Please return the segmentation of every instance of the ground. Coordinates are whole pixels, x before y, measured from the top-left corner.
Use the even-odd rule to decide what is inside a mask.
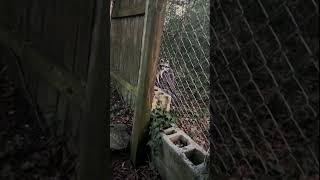
[[[151,163],[147,161],[143,164],[135,168],[132,166],[129,156],[129,149],[125,149],[120,151],[112,151],[112,169],[113,179],[118,180],[122,180],[126,179],[131,180],[151,180],[160,179],[159,175],[153,167]],[[111,115],[111,124],[125,124],[129,133],[131,133],[132,125],[132,121],[133,113],[129,105],[125,104],[119,95],[116,90],[112,90],[110,103],[111,105],[110,113]]]
[[[144,165],[140,165],[139,167],[134,168],[129,159],[129,154],[127,150],[122,151],[112,152],[112,169],[113,179],[116,180],[155,180],[160,179],[159,175],[153,167],[151,163],[147,161]]]
[[[9,180],[57,180],[55,179],[64,180],[70,179],[71,175],[74,174],[74,157],[71,153],[67,151],[64,138],[52,135],[47,129],[49,127],[40,127],[38,121],[36,121],[32,113],[30,104],[18,93],[7,75],[6,66],[0,63],[0,179]]]

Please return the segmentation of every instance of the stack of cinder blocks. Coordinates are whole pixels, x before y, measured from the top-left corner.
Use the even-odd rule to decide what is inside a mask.
[[[178,128],[173,126],[163,131],[165,132],[161,133],[162,145],[160,149],[160,153],[157,155],[153,155],[153,160],[154,164],[158,170],[162,178],[166,180],[201,180],[208,179],[208,173],[205,160],[208,155],[203,148],[193,141],[188,135]],[[175,142],[179,142],[178,144]]]
[[[205,160],[208,155],[203,148],[196,143],[184,132],[180,129],[174,125],[169,128],[164,130],[161,134],[162,145],[160,148],[160,153],[156,155],[152,155],[153,162],[156,167],[161,175],[162,179],[167,180],[204,180],[208,179],[208,174]],[[152,110],[158,106],[163,107],[166,111],[170,111],[171,100],[171,96],[166,93],[161,89],[155,86],[155,94],[153,100],[152,106]]]

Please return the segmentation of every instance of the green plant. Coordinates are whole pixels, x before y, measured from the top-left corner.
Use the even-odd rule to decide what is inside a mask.
[[[162,144],[161,137],[160,133],[165,129],[169,128],[170,126],[176,122],[176,118],[171,115],[170,112],[167,112],[163,109],[160,107],[158,107],[154,109],[151,114],[151,123],[149,129],[150,140],[149,140],[148,144],[151,148],[151,150],[154,155],[158,155],[160,148],[160,147]]]

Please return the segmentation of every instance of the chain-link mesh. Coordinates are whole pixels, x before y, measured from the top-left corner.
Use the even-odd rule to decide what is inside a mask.
[[[264,179],[262,175],[269,179],[297,179],[302,176],[315,176],[319,174],[319,150],[318,146],[319,128],[319,46],[318,26],[319,4],[313,0],[245,0],[223,1],[216,0],[211,3],[212,23],[211,29],[212,47],[212,74],[210,83],[212,83],[212,116],[211,167],[213,175],[222,175],[235,176],[241,179]]]
[[[200,145],[207,149],[209,146],[208,136],[209,126],[209,41],[209,0],[200,0],[196,1],[182,0],[168,0],[162,40],[156,85],[162,89],[172,97],[171,108],[178,118],[178,125],[185,131]]]

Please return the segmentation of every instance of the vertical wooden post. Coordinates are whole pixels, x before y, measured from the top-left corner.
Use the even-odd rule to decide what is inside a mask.
[[[134,113],[135,114],[131,141],[131,159],[134,164],[138,163],[142,156],[140,155],[145,155],[144,149],[146,145],[146,136],[148,131],[148,127],[150,119],[150,113],[153,95],[156,69],[156,66],[160,50],[160,43],[165,12],[165,5],[166,0],[147,0],[146,5],[146,9],[142,43],[140,65],[140,69],[138,83],[138,91],[137,95],[135,108]]]
[[[109,97],[109,75],[108,71],[110,54],[109,45],[109,15],[108,11],[109,5],[109,1],[101,0],[95,0],[95,15],[93,25],[91,40],[91,44],[88,79],[86,90],[86,106],[84,110],[84,118],[81,119],[80,128],[80,150],[78,179],[83,180],[104,180],[109,179],[108,173],[111,168],[108,166],[110,152],[108,152],[109,140],[109,117],[109,105],[108,101]]]

